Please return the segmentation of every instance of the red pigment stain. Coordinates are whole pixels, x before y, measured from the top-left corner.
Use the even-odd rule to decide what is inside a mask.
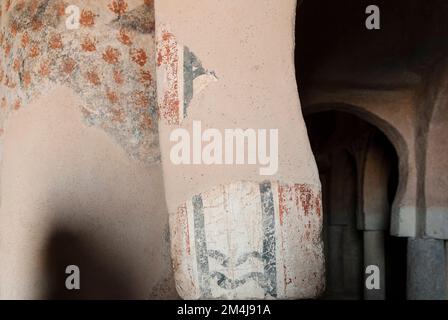
[[[141,69],[140,82],[146,86],[150,86],[152,83],[152,76],[150,71],[142,70]]]
[[[139,109],[145,109],[149,106],[150,102],[150,100],[148,96],[142,91],[134,91],[133,93],[134,99],[134,103],[138,110]]]
[[[84,27],[91,27],[95,25],[95,15],[92,11],[83,9],[81,12],[80,21],[79,19],[80,24]]]
[[[147,56],[144,50],[142,49],[131,49],[130,53],[132,60],[133,61],[138,64],[138,65],[143,66],[146,64],[147,60]]]
[[[53,35],[52,35],[49,41],[49,45],[50,49],[56,50],[57,49],[62,49],[63,47],[62,38],[61,34],[55,34]]]
[[[4,48],[5,56],[9,55],[10,52],[12,47],[10,43],[8,42],[6,42],[4,46]]]
[[[297,206],[299,206],[299,200],[304,212],[305,216],[307,216],[312,212],[313,206],[312,199],[313,201],[314,196],[312,191],[309,185],[304,184],[303,184],[296,185],[297,202]]]
[[[95,71],[89,71],[86,73],[86,77],[88,81],[92,84],[97,86],[101,84],[101,81],[98,75]]]
[[[120,53],[118,49],[112,47],[108,47],[104,53],[103,52],[103,56],[102,56],[105,61],[110,64],[117,64],[119,61]]]
[[[283,186],[280,184],[278,185],[279,205],[279,216],[280,224],[283,225],[284,220],[284,216],[288,213],[288,209],[286,205],[287,200],[286,199],[287,190],[284,190],[288,187],[287,186]],[[290,191],[290,188],[288,188],[289,190],[287,191]]]
[[[114,104],[118,103],[119,99],[118,94],[115,92],[111,90],[108,90],[106,94],[108,100],[113,104]]]
[[[152,127],[152,119],[150,115],[148,114],[143,114],[140,118],[140,127],[142,130],[151,129]]]
[[[30,40],[28,32],[25,31],[22,36],[22,38],[21,42],[22,48],[26,48]]]
[[[37,32],[41,30],[43,26],[43,22],[37,18],[33,18],[32,23],[31,21],[31,26],[33,31]]]
[[[185,227],[185,237],[186,251],[189,256],[191,253],[191,249],[189,235],[189,226],[188,221],[186,204],[185,204],[180,207],[179,208],[179,218],[181,225],[184,225]]]
[[[30,12],[34,15],[36,12],[39,5],[38,0],[31,0],[31,4],[30,2],[29,7]]]
[[[68,75],[72,73],[74,70],[76,66],[76,62],[75,60],[71,58],[68,58],[64,60],[62,64],[62,70],[64,73]]]
[[[16,21],[13,21],[10,26],[10,33],[14,36],[16,36],[18,32],[18,26]]]
[[[178,95],[178,54],[177,43],[173,34],[163,30],[162,37],[162,42],[159,47],[158,52],[157,64],[159,67],[163,65],[166,68],[168,83],[159,107],[159,116],[164,119],[170,124],[179,124],[180,121],[179,116],[180,103]]]
[[[48,76],[50,73],[50,69],[49,62],[48,60],[43,62],[42,62],[40,66],[39,71],[38,70],[40,76],[44,77]]]
[[[63,2],[64,1],[60,1],[56,3],[55,4],[54,6],[56,14],[61,17],[65,15],[65,6]],[[37,9],[37,1],[34,1],[36,2],[32,4],[32,9],[31,9],[34,13]]]
[[[320,191],[319,194],[315,199],[315,203],[316,213],[318,217],[321,217],[322,213],[322,209],[321,200],[322,193]]]
[[[13,70],[16,72],[18,72],[20,69],[21,62],[20,61],[17,57],[15,60],[14,58],[13,65]]]
[[[131,38],[129,34],[128,35],[125,29],[121,29],[118,34],[117,37],[118,40],[125,45],[129,46],[130,45],[133,43]]]
[[[29,87],[29,86],[31,83],[31,76],[30,71],[29,73],[28,71],[24,73],[23,79],[23,83],[25,88]]]
[[[88,37],[86,37],[81,44],[81,47],[83,51],[88,52],[92,52],[96,51],[96,42],[95,40]]]
[[[40,55],[40,50],[38,46],[36,45],[34,45],[30,50],[28,56],[31,58],[35,58]]]
[[[115,83],[119,84],[120,85],[124,83],[124,81],[122,73],[120,70],[114,70],[114,77],[113,75]]]
[[[117,15],[120,16],[124,14],[127,10],[128,6],[127,2],[124,0],[113,0],[108,6],[109,9]]]

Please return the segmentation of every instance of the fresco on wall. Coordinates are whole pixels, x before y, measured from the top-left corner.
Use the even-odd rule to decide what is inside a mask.
[[[216,187],[208,191],[194,196],[179,207],[178,212],[170,217],[172,248],[172,256],[176,278],[177,289],[182,298],[193,299],[221,298],[226,299],[267,299],[318,296],[324,289],[323,247],[320,237],[322,225],[321,196],[318,187],[302,184],[288,184],[277,182],[238,182]]]
[[[177,40],[175,35],[169,31],[166,26],[162,25],[158,27],[157,40],[157,82],[159,83],[158,90],[158,106],[161,119],[170,125],[181,124],[182,120],[188,116],[188,110],[193,97],[198,94],[209,84],[218,80],[214,71],[210,71],[204,68],[201,62],[195,54],[186,46],[181,45]]]
[[[118,0],[86,1],[77,0],[68,2],[61,0],[5,0],[1,4],[0,67],[1,96],[0,101],[0,124],[2,132],[4,122],[10,113],[25,107],[38,96],[44,94],[57,84],[65,85],[76,91],[85,103],[80,107],[86,123],[104,130],[123,147],[132,158],[148,163],[160,162],[157,128],[156,92],[154,50],[154,9],[152,0]],[[65,10],[70,5],[76,5],[80,8],[79,28],[72,30],[67,28],[66,22],[69,17]]]

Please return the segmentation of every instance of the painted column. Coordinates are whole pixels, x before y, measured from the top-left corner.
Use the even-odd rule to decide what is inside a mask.
[[[369,270],[368,267],[373,266],[379,270],[380,284],[379,288],[368,288],[366,284],[364,287],[364,300],[386,300],[386,284],[385,279],[386,275],[385,262],[385,256],[384,231],[364,231],[364,270]]]
[[[446,255],[444,241],[432,239],[408,239],[408,247],[407,294],[408,299],[413,300],[443,300],[447,299],[446,282]]]
[[[388,230],[391,209],[388,200],[388,186],[391,169],[387,153],[385,149],[383,140],[374,135],[370,135],[366,150],[362,184],[363,213],[364,253],[364,272],[370,266],[378,267],[380,278],[380,288],[369,289],[364,285],[364,298],[367,300],[382,300],[386,299],[386,284],[385,280],[386,274],[385,251],[385,235]]]
[[[363,255],[362,240],[359,238],[360,234],[356,228],[356,179],[355,168],[348,154],[345,150],[340,149],[331,153],[331,162],[332,166],[331,171],[331,191],[327,192],[330,197],[330,204],[324,214],[324,218],[328,218],[328,225],[327,229],[329,240],[326,241],[326,245],[327,275],[327,291],[325,297],[330,299],[333,297],[344,297],[344,299],[353,299],[362,298],[362,291],[363,285],[361,281],[363,274]]]
[[[157,64],[158,99],[160,117],[159,128],[166,195],[170,215],[171,243],[177,290],[183,299],[293,299],[318,297],[324,288],[324,262],[321,237],[322,219],[320,182],[301,113],[294,68],[294,30],[296,0],[275,1],[161,0],[156,2]],[[239,129],[245,130],[246,154],[230,154],[238,149],[228,144],[237,141],[231,135],[226,138],[226,130]],[[260,161],[267,150],[271,161]]]

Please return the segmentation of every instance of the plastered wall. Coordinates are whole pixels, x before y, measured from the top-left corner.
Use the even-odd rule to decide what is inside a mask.
[[[324,290],[322,246],[320,236],[321,223],[320,182],[301,113],[293,60],[296,1],[206,1],[96,0],[6,0],[1,2],[0,99],[1,150],[0,277],[0,298],[177,298],[172,271],[176,272],[177,291],[185,298],[315,298]],[[169,133],[177,126],[190,128],[194,119],[221,130],[228,128],[279,129],[279,170],[268,178],[260,176],[255,166],[220,167],[216,166],[176,167],[169,160]],[[193,249],[220,262],[220,257],[203,250],[206,245],[224,243],[219,235],[237,236],[238,227],[253,226],[253,232],[239,232],[249,252],[234,252],[238,237],[225,253],[243,267],[241,273],[224,282],[228,270],[218,269],[199,274],[190,290],[182,291],[179,285],[192,272],[181,269],[193,258],[177,255],[176,246],[185,244],[179,212],[204,212],[222,197],[227,204],[235,207],[233,224],[224,224],[206,231],[207,240],[195,228]],[[80,266],[83,286],[79,292],[67,292],[64,287],[65,267],[71,264]],[[223,216],[229,218],[227,208],[218,206],[204,215],[205,220],[214,217],[215,226]],[[177,240],[182,237],[172,248],[174,261],[171,265],[169,243]],[[211,292],[202,285],[209,281]]]
[[[159,155],[155,101],[154,13],[152,1],[90,1],[29,0],[1,2],[0,96],[2,145],[0,231],[0,298],[177,298],[173,283],[169,250],[168,220]],[[80,267],[82,280],[80,292],[70,292],[65,289],[65,267],[71,263]],[[76,29],[67,27],[67,20],[73,13],[64,11],[71,4],[79,9],[79,24]]]

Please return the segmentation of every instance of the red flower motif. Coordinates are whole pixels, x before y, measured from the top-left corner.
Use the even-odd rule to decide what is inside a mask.
[[[120,52],[117,49],[110,47],[109,46],[103,54],[103,58],[106,62],[110,64],[114,64],[118,63],[118,60],[120,56]]]
[[[89,39],[91,38],[86,37],[81,44],[81,47],[83,51],[88,52],[92,52],[96,51],[96,41],[93,39]]]
[[[84,27],[90,27],[94,26],[95,22],[95,16],[93,12],[89,10],[84,10],[84,8],[81,12],[79,23]]]
[[[108,90],[106,94],[108,100],[113,104],[117,103],[119,100],[118,94],[115,92],[111,90]]]
[[[109,9],[117,15],[120,16],[124,14],[127,11],[128,5],[125,0],[113,0],[108,6]]]
[[[132,60],[136,63],[141,66],[143,66],[146,64],[147,60],[147,56],[144,50],[142,49],[131,49],[131,54]]]
[[[130,45],[132,45],[133,41],[132,43],[131,37],[127,34],[125,29],[121,29],[119,32],[118,36],[117,34],[117,39],[122,43],[129,46]]]
[[[58,49],[62,49],[63,47],[62,39],[61,34],[55,34],[53,35],[52,35],[49,41],[49,46],[50,48],[55,50]]]
[[[86,73],[86,77],[89,82],[94,85],[97,86],[101,84],[101,81],[98,75],[95,71],[89,71]]]
[[[124,81],[122,73],[120,70],[114,70],[114,75],[113,75],[115,83],[116,83],[120,85],[124,83]]]

